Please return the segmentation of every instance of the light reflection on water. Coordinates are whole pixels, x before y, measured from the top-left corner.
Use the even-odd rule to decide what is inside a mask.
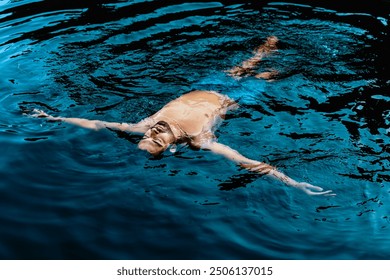
[[[307,6],[272,3],[263,6],[249,3],[170,3],[135,1],[102,1],[98,4],[45,1],[13,1],[0,7],[0,89],[1,93],[0,138],[2,143],[0,192],[1,204],[0,257],[5,258],[145,258],[194,259],[198,258],[349,259],[389,258],[390,241],[389,236],[389,84],[383,53],[388,45],[388,19],[365,13],[347,13]],[[239,89],[252,93],[253,100],[228,116],[217,133],[220,141],[250,156],[272,163],[294,178],[320,185],[337,193],[335,198],[313,198],[266,178],[251,174],[216,156],[203,151],[192,151],[182,147],[174,154],[167,152],[162,159],[153,159],[136,149],[137,137],[105,131],[97,133],[62,124],[50,123],[26,117],[22,113],[38,107],[52,114],[110,121],[135,122],[153,113],[167,102],[200,85],[251,55],[251,51],[271,34],[279,36],[281,43],[279,52],[264,61],[259,70],[275,68],[281,73],[278,79],[268,83],[245,79],[238,84]],[[229,83],[217,89],[228,95],[231,91]]]

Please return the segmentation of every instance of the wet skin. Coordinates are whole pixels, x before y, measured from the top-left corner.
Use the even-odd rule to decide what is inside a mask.
[[[40,110],[34,110],[32,117],[43,117],[53,121],[62,121],[90,129],[97,130],[105,128],[135,133],[141,133],[145,135],[138,145],[140,149],[145,150],[154,156],[160,155],[173,143],[184,143],[192,147],[211,151],[235,162],[242,167],[250,171],[271,176],[290,186],[300,189],[310,195],[335,195],[330,191],[325,191],[321,188],[304,182],[298,182],[279,171],[274,167],[266,163],[248,158],[231,148],[218,142],[214,134],[215,127],[224,116],[228,110],[237,108],[237,104],[227,96],[211,91],[193,91],[171,101],[153,115],[135,124],[117,123],[76,118],[53,117]],[[235,78],[255,74],[253,70],[263,58],[276,50],[277,37],[272,36],[267,38],[266,42],[258,48],[253,57],[243,62],[241,66],[236,66],[226,72]],[[271,77],[277,73],[271,72],[254,75],[259,78]]]

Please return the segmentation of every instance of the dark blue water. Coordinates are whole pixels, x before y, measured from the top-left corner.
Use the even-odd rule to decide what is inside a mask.
[[[384,6],[366,8],[338,6],[319,7],[281,3],[226,1],[218,2],[146,1],[0,1],[0,250],[1,259],[390,259],[390,90],[389,68],[385,58],[389,48],[389,15]],[[254,96],[256,102],[245,105],[229,115],[217,132],[220,141],[253,158],[271,163],[293,178],[334,190],[336,197],[312,197],[269,178],[251,174],[220,157],[205,151],[195,151],[182,147],[174,154],[166,152],[162,158],[155,159],[138,150],[136,144],[141,137],[107,131],[93,132],[69,125],[30,118],[23,114],[35,108],[44,110],[51,114],[123,122],[136,122],[156,111],[169,101],[197,87],[201,81],[233,66],[250,57],[253,50],[271,34],[280,38],[280,51],[261,63],[259,71],[276,68],[281,74],[274,82],[260,81],[262,90]],[[256,80],[242,81],[243,85],[257,89]]]

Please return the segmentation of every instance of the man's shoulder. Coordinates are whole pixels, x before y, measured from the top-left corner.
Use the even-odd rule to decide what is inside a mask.
[[[178,99],[184,102],[189,101],[200,101],[205,102],[205,101],[219,106],[225,104],[226,100],[231,100],[229,97],[218,92],[214,91],[199,90],[195,90],[190,92],[183,95],[179,98]]]

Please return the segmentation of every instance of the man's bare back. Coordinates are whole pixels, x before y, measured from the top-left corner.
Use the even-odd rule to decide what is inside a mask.
[[[168,103],[156,113],[135,124],[117,123],[75,118],[54,117],[35,109],[33,117],[43,117],[53,121],[62,121],[90,129],[99,130],[105,128],[135,133],[145,134],[137,146],[141,149],[145,150],[154,156],[162,154],[171,144],[184,143],[193,148],[208,150],[225,157],[250,171],[269,175],[291,186],[298,188],[311,195],[335,195],[330,191],[325,191],[321,188],[304,182],[297,182],[279,171],[271,165],[245,157],[235,150],[218,142],[214,134],[215,127],[224,116],[229,109],[238,107],[237,103],[228,97],[214,91],[192,91]],[[226,72],[234,78],[252,75],[262,79],[271,79],[277,71],[266,72],[255,74],[254,69],[261,59],[276,50],[277,37],[272,36],[256,50],[253,57],[243,62],[241,66],[236,66]]]

